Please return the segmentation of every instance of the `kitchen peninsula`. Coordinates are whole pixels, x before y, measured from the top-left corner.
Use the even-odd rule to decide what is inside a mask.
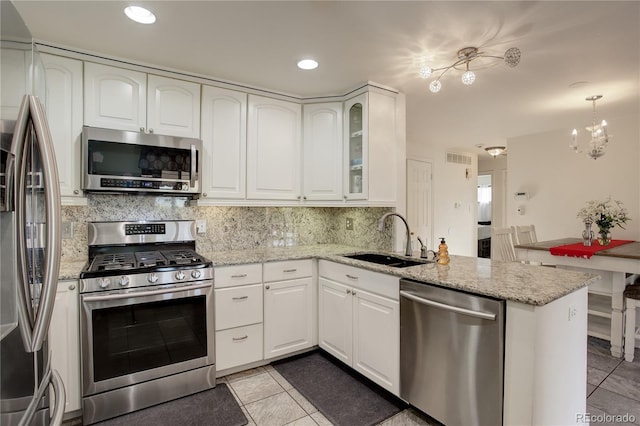
[[[504,389],[504,405],[503,425],[575,424],[577,415],[586,412],[587,286],[597,281],[599,276],[589,274],[517,263],[508,263],[479,258],[451,256],[451,264],[443,266],[430,263],[404,268],[396,268],[347,258],[342,255],[362,252],[362,248],[328,244],[290,247],[201,253],[213,261],[216,272],[216,286],[218,282],[217,271],[227,267],[251,264],[264,267],[264,288],[268,289],[267,270],[278,262],[309,261],[313,266],[310,272],[313,300],[317,302],[318,286],[318,259],[324,262],[346,266],[380,274],[397,280],[404,278],[506,301]],[[69,280],[77,278],[79,262],[66,264],[61,269],[61,279]],[[248,368],[271,362],[267,359],[245,366]],[[315,339],[313,345],[317,345],[317,317]],[[361,283],[364,288],[369,282]],[[317,316],[317,304],[314,309]]]

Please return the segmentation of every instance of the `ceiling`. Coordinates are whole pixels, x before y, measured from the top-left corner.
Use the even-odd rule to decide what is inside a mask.
[[[482,153],[476,145],[506,144],[506,138],[566,128],[568,140],[571,129],[590,123],[592,105],[583,99],[594,94],[605,95],[598,103],[598,115],[608,119],[612,134],[615,130],[615,116],[640,112],[640,1],[495,1],[160,1],[13,1],[35,38],[61,45],[304,97],[342,94],[366,80],[392,87],[406,94],[408,143],[429,144]],[[461,85],[459,71],[450,71],[442,80],[443,90],[435,95],[428,90],[428,81],[418,78],[416,61],[426,56],[433,68],[449,65],[456,59],[456,51],[467,46],[479,47],[488,54],[502,56],[508,47],[519,47],[523,57],[516,69],[500,64],[476,71],[476,82],[471,86]],[[158,19],[154,25],[139,25],[127,19],[123,13],[125,5],[143,5],[154,12]],[[314,57],[321,65],[314,71],[301,71],[294,65],[302,57]]]

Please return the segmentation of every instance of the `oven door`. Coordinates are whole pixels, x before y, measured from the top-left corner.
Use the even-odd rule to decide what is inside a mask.
[[[215,360],[214,341],[214,314],[213,281],[209,280],[185,286],[159,286],[152,289],[137,289],[81,295],[82,312],[81,317],[81,329],[83,380],[83,392],[86,396],[214,364]]]

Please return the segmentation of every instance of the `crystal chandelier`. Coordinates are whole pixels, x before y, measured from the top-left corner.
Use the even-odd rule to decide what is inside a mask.
[[[489,147],[486,147],[484,150],[494,158],[496,158],[500,155],[501,155],[506,151],[506,147],[502,146],[493,146]]]
[[[436,72],[441,71],[437,78],[428,85],[431,92],[436,93],[440,91],[442,87],[440,80],[445,73],[452,69],[465,70],[461,78],[462,83],[466,85],[472,85],[476,78],[476,74],[470,69],[470,63],[475,60],[481,58],[489,58],[503,60],[508,66],[513,67],[517,66],[520,61],[521,53],[519,49],[515,47],[508,49],[503,56],[497,56],[489,55],[479,51],[477,47],[466,47],[457,51],[457,60],[452,64],[448,66],[434,69],[425,64],[421,66],[419,73],[420,77],[424,79],[428,79]]]
[[[602,95],[593,95],[584,99],[593,103],[593,110],[592,125],[584,127],[591,135],[591,139],[588,144],[586,153],[587,157],[591,158],[595,160],[605,154],[605,149],[608,144],[607,122],[603,119],[600,124],[597,124],[596,117],[596,101],[602,98]],[[578,149],[578,134],[577,129],[574,128],[572,132],[572,142],[569,146],[577,153],[581,153],[584,152]]]

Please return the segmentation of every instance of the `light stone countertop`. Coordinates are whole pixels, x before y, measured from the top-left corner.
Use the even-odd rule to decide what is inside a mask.
[[[390,253],[342,245],[316,245],[199,253],[212,261],[215,266],[221,266],[312,258],[322,259],[359,267],[373,271],[482,295],[538,306],[542,306],[590,284],[601,278],[597,275],[577,272],[549,267],[523,264],[516,262],[505,262],[486,259],[452,255],[450,264],[445,266],[433,263],[403,268],[392,267],[346,258],[341,255],[368,252]],[[76,260],[61,263],[60,279],[77,279],[87,260]]]

